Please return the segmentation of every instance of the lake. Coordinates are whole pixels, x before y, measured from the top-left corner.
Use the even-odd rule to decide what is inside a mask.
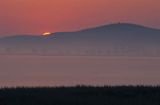
[[[140,85],[160,85],[160,58],[156,57],[106,57],[100,56],[102,57],[94,56],[34,56],[30,55],[22,56],[18,56],[14,55],[10,56],[4,55],[5,56],[0,56],[0,85],[1,87],[6,86],[47,86],[70,86],[83,84],[84,85]]]

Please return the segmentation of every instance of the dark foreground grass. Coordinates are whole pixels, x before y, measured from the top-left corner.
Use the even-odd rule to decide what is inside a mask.
[[[102,87],[79,86],[75,87],[70,87],[40,88],[1,88],[0,91],[0,105],[160,105],[160,87],[155,87],[135,86],[137,87],[129,86],[118,86],[112,87],[106,86]]]

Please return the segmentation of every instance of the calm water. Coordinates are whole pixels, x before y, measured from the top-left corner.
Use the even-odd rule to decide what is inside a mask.
[[[69,57],[37,56],[0,56],[0,86],[45,86],[74,85],[82,84],[91,85],[130,85],[130,84],[134,85],[138,84],[151,85],[160,85],[160,58],[154,58],[122,57]]]

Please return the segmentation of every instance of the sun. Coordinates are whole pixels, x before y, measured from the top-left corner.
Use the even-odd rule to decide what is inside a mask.
[[[45,32],[41,35],[46,36],[48,36],[52,34],[49,32]]]

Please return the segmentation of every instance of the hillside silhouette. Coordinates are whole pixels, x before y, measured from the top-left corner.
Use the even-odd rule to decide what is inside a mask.
[[[0,53],[3,54],[31,54],[52,55],[66,55],[89,56],[160,56],[160,30],[139,25],[126,23],[118,23],[116,24],[111,24],[82,30],[73,32],[60,32],[54,33],[47,37],[41,36],[35,36],[23,35],[0,38]]]

